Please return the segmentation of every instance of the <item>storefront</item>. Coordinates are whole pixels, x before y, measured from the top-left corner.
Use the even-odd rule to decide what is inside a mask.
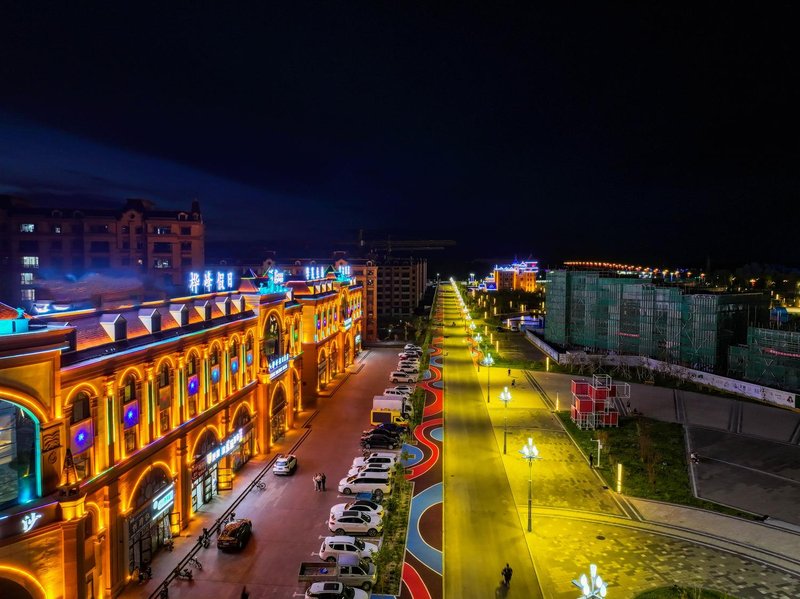
[[[173,512],[175,496],[175,486],[164,471],[155,467],[141,482],[132,503],[135,511],[127,519],[129,558],[129,572],[143,565],[151,563],[153,554],[172,537],[172,525],[173,519],[177,524],[177,514]]]
[[[255,437],[254,424],[247,408],[242,408],[238,412],[234,421],[234,426],[236,430],[241,430],[243,435],[242,440],[239,446],[232,454],[232,462],[231,466],[234,472],[239,470],[255,453]]]
[[[210,431],[206,431],[198,449],[192,469],[192,509],[193,513],[197,512],[203,505],[209,503],[220,490],[220,459],[238,451],[244,438],[244,433],[242,429],[238,429],[221,444],[217,444],[215,435]],[[230,473],[230,467],[226,471]]]
[[[282,387],[279,387],[274,396],[271,411],[270,427],[271,433],[271,439],[273,443],[281,439],[285,436],[286,424],[286,411],[287,405],[286,396]]]

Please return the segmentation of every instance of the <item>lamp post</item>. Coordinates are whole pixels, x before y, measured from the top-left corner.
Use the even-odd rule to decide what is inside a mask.
[[[489,351],[481,362],[481,364],[487,368],[487,403],[490,403],[490,369],[494,362],[490,352]]]
[[[523,458],[527,461],[529,466],[528,497],[528,519],[527,526],[528,532],[532,532],[532,465],[534,460],[541,459],[538,450],[530,436],[528,442],[520,451]]]
[[[579,599],[601,599],[606,597],[607,591],[607,585],[597,573],[597,566],[594,564],[590,564],[590,577],[587,577],[586,574],[582,574],[579,580],[572,580],[573,584],[581,590],[582,594]]]
[[[505,455],[507,452],[507,407],[512,398],[511,394],[508,389],[508,387],[504,387],[504,391],[500,393],[499,399],[504,403],[504,437],[503,454]]]

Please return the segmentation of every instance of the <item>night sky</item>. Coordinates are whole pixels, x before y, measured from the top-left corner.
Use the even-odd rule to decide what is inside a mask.
[[[745,12],[726,2],[706,11],[651,2],[592,8],[560,3],[544,8],[493,2],[470,5],[431,3],[265,3],[259,7],[176,8],[172,3],[99,3],[81,8],[21,2],[3,5],[0,34],[0,191],[45,201],[121,205],[127,197],[149,197],[165,208],[188,208],[193,197],[201,201],[212,253],[277,250],[284,256],[328,254],[364,229],[367,237],[454,239],[459,244],[446,259],[536,257],[551,265],[566,259],[609,259],[659,266],[734,265],[754,261],[798,265],[798,99],[796,14],[788,7],[751,5]],[[430,254],[435,270],[446,255]]]

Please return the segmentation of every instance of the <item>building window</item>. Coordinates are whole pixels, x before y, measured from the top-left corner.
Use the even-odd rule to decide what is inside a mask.
[[[143,234],[143,227],[141,226],[137,226],[135,230],[135,233],[139,235]]]
[[[51,241],[50,248],[52,250],[58,251],[62,250],[62,245],[63,245],[61,240],[53,240],[55,241]]]
[[[83,422],[91,422],[91,401],[88,393],[82,391],[77,394],[72,404],[71,424],[73,427]],[[91,442],[86,442],[86,450],[74,454],[73,458],[78,478],[82,480],[91,475],[90,457],[91,453],[90,449],[92,444]]]
[[[110,268],[110,258],[106,256],[96,256],[91,258],[91,266],[94,268]]]
[[[82,251],[84,247],[82,239],[73,239],[71,244],[73,252],[74,251]]]
[[[26,240],[21,240],[19,243],[19,252],[38,252],[39,248],[38,240],[32,239],[28,239]]]
[[[89,226],[89,232],[93,234],[101,234],[109,232],[109,226],[104,224],[94,224]]]
[[[121,266],[130,266],[130,257],[125,256],[127,257],[121,257]]]
[[[190,267],[192,264],[192,258],[190,257],[185,257],[181,258],[181,266],[184,267]]]
[[[121,232],[124,234],[129,234],[130,232],[130,226],[128,225],[123,225],[121,228]]]
[[[157,226],[153,228],[156,235],[170,235],[171,233],[171,226]]]
[[[184,252],[193,250],[192,249],[192,243],[190,242],[181,242],[181,251],[185,251]]]
[[[62,228],[61,224],[53,224],[52,227],[52,233],[57,234],[61,234],[62,232]]]
[[[172,244],[163,242],[156,242],[153,246],[154,253],[172,253]]]
[[[181,235],[191,235],[191,227],[181,227],[180,231]]]
[[[90,244],[90,252],[104,253],[108,253],[110,250],[110,243],[107,241],[92,241]]]
[[[22,223],[24,224],[20,224],[20,232],[25,233],[34,233],[35,231],[35,224],[29,223]]]
[[[130,241],[128,240],[124,240],[122,243],[122,248],[120,249],[126,250],[130,250]]]
[[[166,269],[171,268],[171,263],[170,259],[162,258],[158,258],[153,261],[153,267],[157,269]]]
[[[26,268],[39,268],[39,256],[22,256],[22,266]]]
[[[20,272],[20,285],[31,285],[33,282],[34,276],[32,272]]]
[[[36,297],[35,293],[35,289],[21,289],[21,299],[25,301],[35,301]]]

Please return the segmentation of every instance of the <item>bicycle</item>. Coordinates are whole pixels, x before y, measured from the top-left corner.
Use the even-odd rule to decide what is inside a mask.
[[[190,566],[194,567],[198,570],[202,570],[202,565],[200,561],[196,558],[194,557],[190,557],[187,562],[187,565]]]
[[[255,488],[260,491],[262,491],[266,490],[267,485],[264,481],[260,481],[255,484]]]

